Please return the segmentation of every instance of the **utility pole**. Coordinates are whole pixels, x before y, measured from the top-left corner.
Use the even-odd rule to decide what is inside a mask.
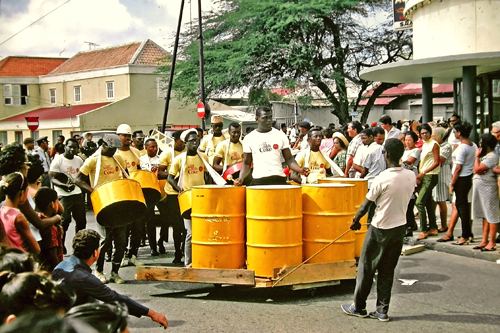
[[[204,75],[204,59],[203,40],[202,19],[201,0],[198,0],[198,17],[199,39],[199,69],[200,91],[200,99],[203,103],[206,110],[206,103]],[[205,123],[208,116],[208,112],[206,111],[205,116],[202,120],[202,129],[205,130]]]

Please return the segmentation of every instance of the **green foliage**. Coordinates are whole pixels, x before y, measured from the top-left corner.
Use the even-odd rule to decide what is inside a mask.
[[[349,121],[347,89],[348,82],[360,85],[367,90],[368,84],[359,79],[359,69],[387,61],[393,54],[393,48],[406,45],[393,36],[389,21],[375,28],[360,23],[362,19],[388,6],[389,0],[316,0],[312,1],[290,0],[228,0],[219,2],[221,9],[204,17],[204,46],[206,95],[230,93],[243,87],[251,87],[249,99],[252,104],[267,103],[279,96],[271,96],[267,89],[271,87],[300,88],[307,84],[317,88],[334,106],[333,113],[343,122]],[[173,88],[177,96],[194,101],[199,94],[198,36],[196,31],[182,36],[179,61],[177,65]],[[381,38],[389,38],[390,46]],[[312,96],[297,96],[309,100]],[[399,58],[409,53],[401,52]],[[398,59],[396,55],[390,61]]]

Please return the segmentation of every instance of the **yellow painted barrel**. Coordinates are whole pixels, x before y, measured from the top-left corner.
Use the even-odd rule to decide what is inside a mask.
[[[244,267],[245,261],[245,187],[209,185],[196,186],[191,189],[192,207],[191,217],[192,221],[192,268],[198,268],[240,269]]]
[[[246,193],[247,228],[247,269],[254,270],[256,277],[275,277],[275,270],[294,265],[300,264],[302,259],[302,209],[301,190],[300,186],[275,185],[267,186],[252,186],[247,188]]]
[[[319,180],[319,183],[341,183],[350,184],[354,185],[354,196],[355,200],[354,203],[355,209],[357,212],[364,201],[368,190],[368,184],[367,180],[363,179],[349,178],[335,177]],[[360,221],[362,225],[360,230],[355,231],[355,256],[360,257],[365,236],[367,231],[368,215],[366,214]]]
[[[306,184],[302,185],[303,224],[303,259],[306,260],[344,233],[350,226],[355,213],[353,192],[355,186],[348,184],[332,184]],[[309,263],[320,263],[353,260],[355,257],[355,239],[354,232],[348,232],[309,261]]]

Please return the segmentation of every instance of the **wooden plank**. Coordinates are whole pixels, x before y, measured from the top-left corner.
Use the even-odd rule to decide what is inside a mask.
[[[328,263],[321,263],[305,264],[279,282],[276,286],[294,285],[299,284],[312,283],[337,280],[354,279],[356,278],[356,260],[347,260],[349,261],[344,261]],[[295,267],[288,267],[285,269],[275,269],[275,273],[279,273],[274,280],[276,281],[280,277],[285,275]]]
[[[204,269],[194,268],[153,266],[137,266],[135,276],[136,280],[156,281],[171,281],[182,282],[205,283],[242,285],[255,286],[255,280],[254,271],[242,269]]]
[[[425,250],[425,245],[421,244],[417,245],[404,245],[402,249],[401,254],[407,256],[405,255],[410,255],[416,253],[421,252]]]
[[[332,281],[317,282],[311,283],[302,284],[292,285],[290,288],[293,290],[302,290],[307,289],[324,287],[331,286],[339,285],[341,281],[335,280]]]

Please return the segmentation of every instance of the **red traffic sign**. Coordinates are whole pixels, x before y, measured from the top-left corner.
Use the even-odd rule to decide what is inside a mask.
[[[197,105],[197,116],[202,119],[205,117],[205,107],[203,103],[204,102],[199,101]]]
[[[25,117],[27,124],[28,127],[31,132],[32,130],[32,132],[37,130],[39,126],[39,117],[35,116],[31,116],[33,117]]]

